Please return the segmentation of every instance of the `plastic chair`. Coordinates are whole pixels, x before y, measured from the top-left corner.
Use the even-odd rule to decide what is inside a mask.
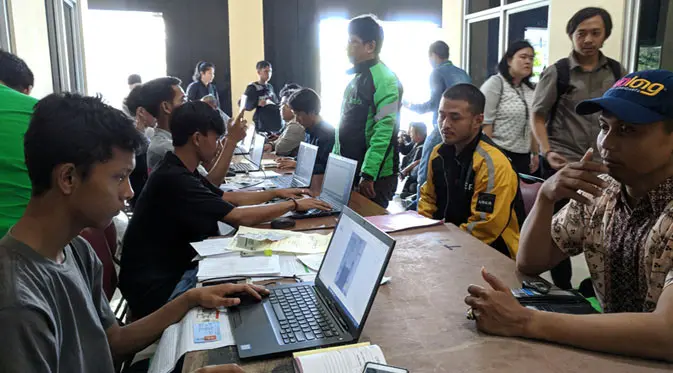
[[[103,288],[109,302],[112,299],[118,282],[117,272],[114,266],[113,255],[113,250],[110,243],[112,241],[112,245],[116,250],[116,231],[112,223],[109,227],[104,230],[92,228],[87,228],[81,231],[80,235],[89,242],[103,265]],[[111,241],[107,238],[112,235]]]
[[[520,189],[522,194],[522,198],[524,203],[525,215],[528,216],[534,204],[540,189],[544,180],[540,178],[529,175],[523,174],[519,174],[520,180]]]

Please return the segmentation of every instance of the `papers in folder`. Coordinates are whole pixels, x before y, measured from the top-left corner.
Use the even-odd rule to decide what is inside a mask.
[[[198,281],[203,281],[216,278],[240,277],[263,276],[277,276],[281,274],[280,258],[276,255],[272,256],[266,256],[244,257],[231,255],[233,256],[222,256],[206,258],[200,261],[197,276]]]

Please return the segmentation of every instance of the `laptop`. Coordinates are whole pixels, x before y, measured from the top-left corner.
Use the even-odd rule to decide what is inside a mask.
[[[355,342],[359,339],[393,250],[396,241],[350,209],[344,208],[314,282],[296,283],[269,288],[271,294],[260,302],[232,308],[228,311],[240,359],[244,359],[291,353],[297,351]]]
[[[249,154],[255,138],[256,133],[254,125],[249,125],[246,131],[246,137],[239,142],[236,147],[234,151],[234,155],[245,155]]]
[[[348,205],[357,168],[357,161],[334,154],[330,154],[327,163],[323,180],[321,193],[318,199],[327,203],[332,207],[332,211],[325,211],[317,209],[312,209],[305,212],[295,212],[290,216],[295,219],[312,218],[337,214],[341,212],[343,208]]]
[[[255,134],[253,142],[252,151],[250,152],[249,157],[245,156],[247,162],[242,162],[232,163],[230,166],[230,170],[239,173],[252,172],[261,170],[261,164],[263,156],[263,151],[265,139],[263,135]]]
[[[292,175],[283,175],[270,180],[276,188],[306,188],[310,187],[312,177],[318,150],[318,147],[301,141],[297,156],[297,162],[295,170]]]

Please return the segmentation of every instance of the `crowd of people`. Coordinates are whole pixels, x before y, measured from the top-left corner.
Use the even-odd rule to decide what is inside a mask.
[[[673,342],[673,252],[671,248],[673,217],[673,72],[658,69],[628,74],[623,66],[600,51],[612,30],[611,15],[601,8],[584,8],[569,19],[566,32],[574,47],[568,56],[547,67],[537,83],[533,83],[534,48],[526,40],[511,43],[493,75],[480,88],[472,85],[470,76],[450,61],[449,45],[439,40],[428,47],[432,68],[428,102],[414,104],[403,99],[403,86],[393,71],[380,59],[384,38],[382,25],[370,14],[354,18],[349,23],[347,51],[353,76],[344,93],[339,123],[327,124],[321,116],[321,98],[314,89],[289,83],[276,96],[270,63],[262,60],[255,66],[259,79],[246,87],[237,113],[227,114],[221,108],[213,64],[200,60],[185,93],[179,78],[163,77],[145,82],[137,75],[131,76],[123,113],[97,98],[68,93],[50,95],[38,101],[29,96],[35,78],[21,58],[0,50],[0,236],[0,324],[9,343],[0,351],[2,371],[114,371],[114,362],[155,342],[165,328],[182,318],[190,308],[230,306],[241,302],[235,295],[245,292],[258,299],[268,291],[252,285],[223,285],[195,288],[195,253],[190,243],[220,234],[218,223],[250,227],[292,212],[331,208],[304,189],[277,189],[260,192],[222,192],[235,150],[248,133],[243,113],[252,110],[255,132],[267,134],[264,150],[282,157],[280,167],[294,167],[298,147],[302,141],[319,147],[313,175],[323,175],[329,154],[335,153],[359,162],[353,188],[379,206],[388,207],[402,180],[401,193],[421,215],[451,223],[515,261],[519,272],[534,276],[549,271],[560,288],[571,288],[570,256],[585,252],[596,296],[604,315],[578,316],[541,312],[522,307],[504,284],[483,268],[482,275],[491,288],[470,285],[466,299],[479,328],[491,334],[539,339],[599,351],[668,360]],[[133,214],[123,239],[119,288],[128,301],[133,323],[119,325],[102,290],[102,265],[88,244],[77,234],[86,227],[105,228],[129,201]],[[543,182],[531,211],[526,215],[520,185],[523,175],[533,175]],[[434,112],[432,123],[411,123],[408,133],[399,129],[402,106],[419,113]],[[240,368],[232,365],[202,368],[200,372],[241,372]]]

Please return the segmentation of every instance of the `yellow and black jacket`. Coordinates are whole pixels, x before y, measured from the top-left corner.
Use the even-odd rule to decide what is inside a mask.
[[[442,144],[435,147],[430,156],[427,181],[421,188],[421,195],[418,205],[418,212],[427,217],[444,220],[452,223],[504,254],[514,258],[518,250],[520,226],[524,218],[524,208],[519,187],[519,179],[508,158],[486,135],[481,134],[458,155],[455,151],[455,146]]]

